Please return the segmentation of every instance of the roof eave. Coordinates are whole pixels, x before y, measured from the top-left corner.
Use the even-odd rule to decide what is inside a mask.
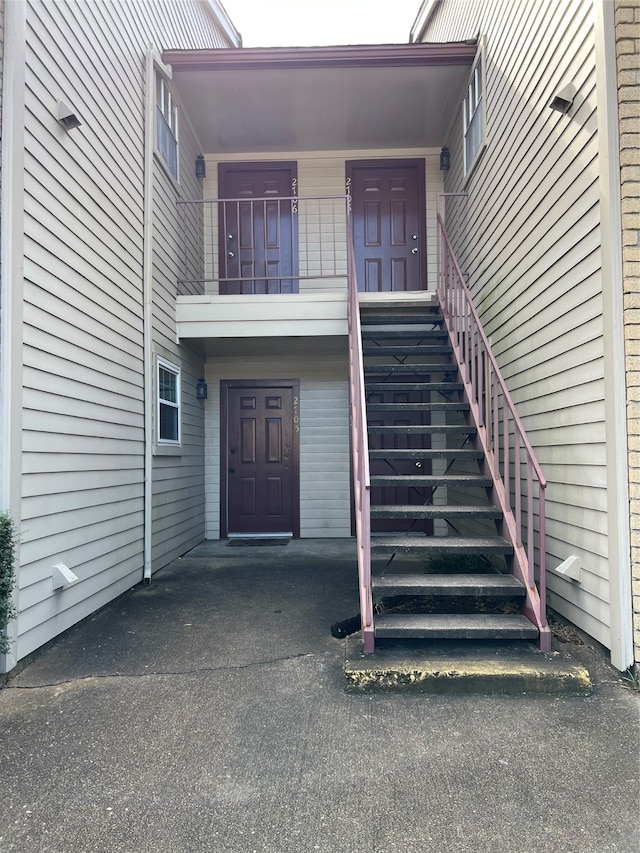
[[[342,46],[286,48],[231,48],[212,50],[168,50],[163,53],[163,62],[171,65],[174,71],[255,70],[336,67],[378,67],[439,66],[472,64],[476,54],[476,42],[467,42]]]

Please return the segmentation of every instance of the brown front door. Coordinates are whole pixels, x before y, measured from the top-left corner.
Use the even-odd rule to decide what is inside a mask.
[[[426,288],[425,185],[424,160],[373,160],[369,161],[348,161],[347,166],[347,185],[351,198],[355,260],[359,291],[371,292],[422,290]]]
[[[424,505],[432,503],[432,489],[412,486],[399,488],[391,487],[371,487],[371,505]],[[370,459],[370,475],[428,475],[432,472],[430,460],[418,458],[392,459]],[[417,450],[429,448],[431,443],[429,434],[380,434],[372,432],[369,437],[369,450]],[[367,416],[368,426],[411,426],[428,425],[430,421],[429,411],[399,412],[372,412]],[[413,521],[405,519],[381,519],[371,518],[371,532],[405,531],[432,533],[432,522],[423,520]],[[416,403],[429,402],[429,392],[409,391],[379,391],[367,395],[367,403]]]
[[[296,174],[295,163],[259,163],[219,164],[219,194],[222,199],[248,200],[220,203],[219,213],[220,293],[231,294],[293,293],[298,291],[298,281],[287,277],[297,274],[297,223],[291,200]]]
[[[223,534],[282,534],[299,535],[298,485],[298,413],[299,395],[297,383],[237,382],[229,381],[221,383],[223,424],[222,449],[222,472]]]

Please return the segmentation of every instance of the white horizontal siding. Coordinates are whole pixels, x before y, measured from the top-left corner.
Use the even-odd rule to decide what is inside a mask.
[[[148,49],[225,47],[229,42],[221,27],[215,26],[206,3],[173,1],[141,2],[50,3],[33,0],[27,4],[25,172],[23,496],[21,534],[17,655],[19,659],[138,581],[142,574],[144,449],[142,304],[145,56]],[[162,458],[158,501],[164,508],[162,543],[154,546],[156,566],[203,537],[202,408],[193,398],[202,360],[190,353],[180,356],[184,371],[184,452],[179,460]],[[159,218],[161,269],[155,277],[159,292],[154,319],[154,345],[177,359],[174,311],[176,270],[175,195],[167,194]],[[198,147],[186,123],[181,123],[181,143],[184,147],[185,196],[194,193],[193,164]],[[80,578],[76,585],[54,593],[51,580],[52,564],[63,560]],[[67,134],[56,119],[57,101],[62,99],[79,115],[81,126]]]
[[[513,3],[508,0],[462,4],[456,0],[445,0],[436,9],[422,38],[436,42],[485,36],[487,149],[466,182],[462,174],[462,113],[457,113],[448,141],[452,162],[445,189],[450,192],[465,189],[470,195],[465,202],[450,202],[447,220],[491,342],[548,481],[548,563],[551,569],[575,552],[582,557],[583,583],[573,584],[550,572],[550,604],[609,647],[606,438],[597,132],[593,11],[590,0],[571,0],[561,3]],[[548,109],[553,93],[570,81],[579,90],[571,118]]]
[[[207,403],[206,446],[206,535],[210,540],[220,537],[220,379],[299,379],[300,385],[300,538],[347,537],[351,536],[350,519],[351,515],[349,454],[348,367],[346,359],[319,355],[314,357],[312,347],[304,357],[281,358],[261,357],[217,358],[208,360],[206,367],[209,395]]]

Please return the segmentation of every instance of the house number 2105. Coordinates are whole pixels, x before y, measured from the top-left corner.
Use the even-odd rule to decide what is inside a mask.
[[[293,421],[295,432],[298,433],[300,432],[299,403],[299,399],[296,395],[293,398]]]

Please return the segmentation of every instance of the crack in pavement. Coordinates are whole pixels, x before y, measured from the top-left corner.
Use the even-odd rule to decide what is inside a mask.
[[[171,670],[163,671],[152,671],[129,674],[119,672],[99,674],[91,674],[48,683],[29,685],[14,684],[9,681],[1,689],[14,690],[35,690],[61,686],[96,679],[104,679],[117,678],[121,679],[134,678],[144,678],[156,676],[178,676],[241,670],[304,658],[318,657],[318,655],[310,652],[303,652],[298,654],[231,665],[230,664],[213,667],[199,667],[192,669],[175,671]]]

